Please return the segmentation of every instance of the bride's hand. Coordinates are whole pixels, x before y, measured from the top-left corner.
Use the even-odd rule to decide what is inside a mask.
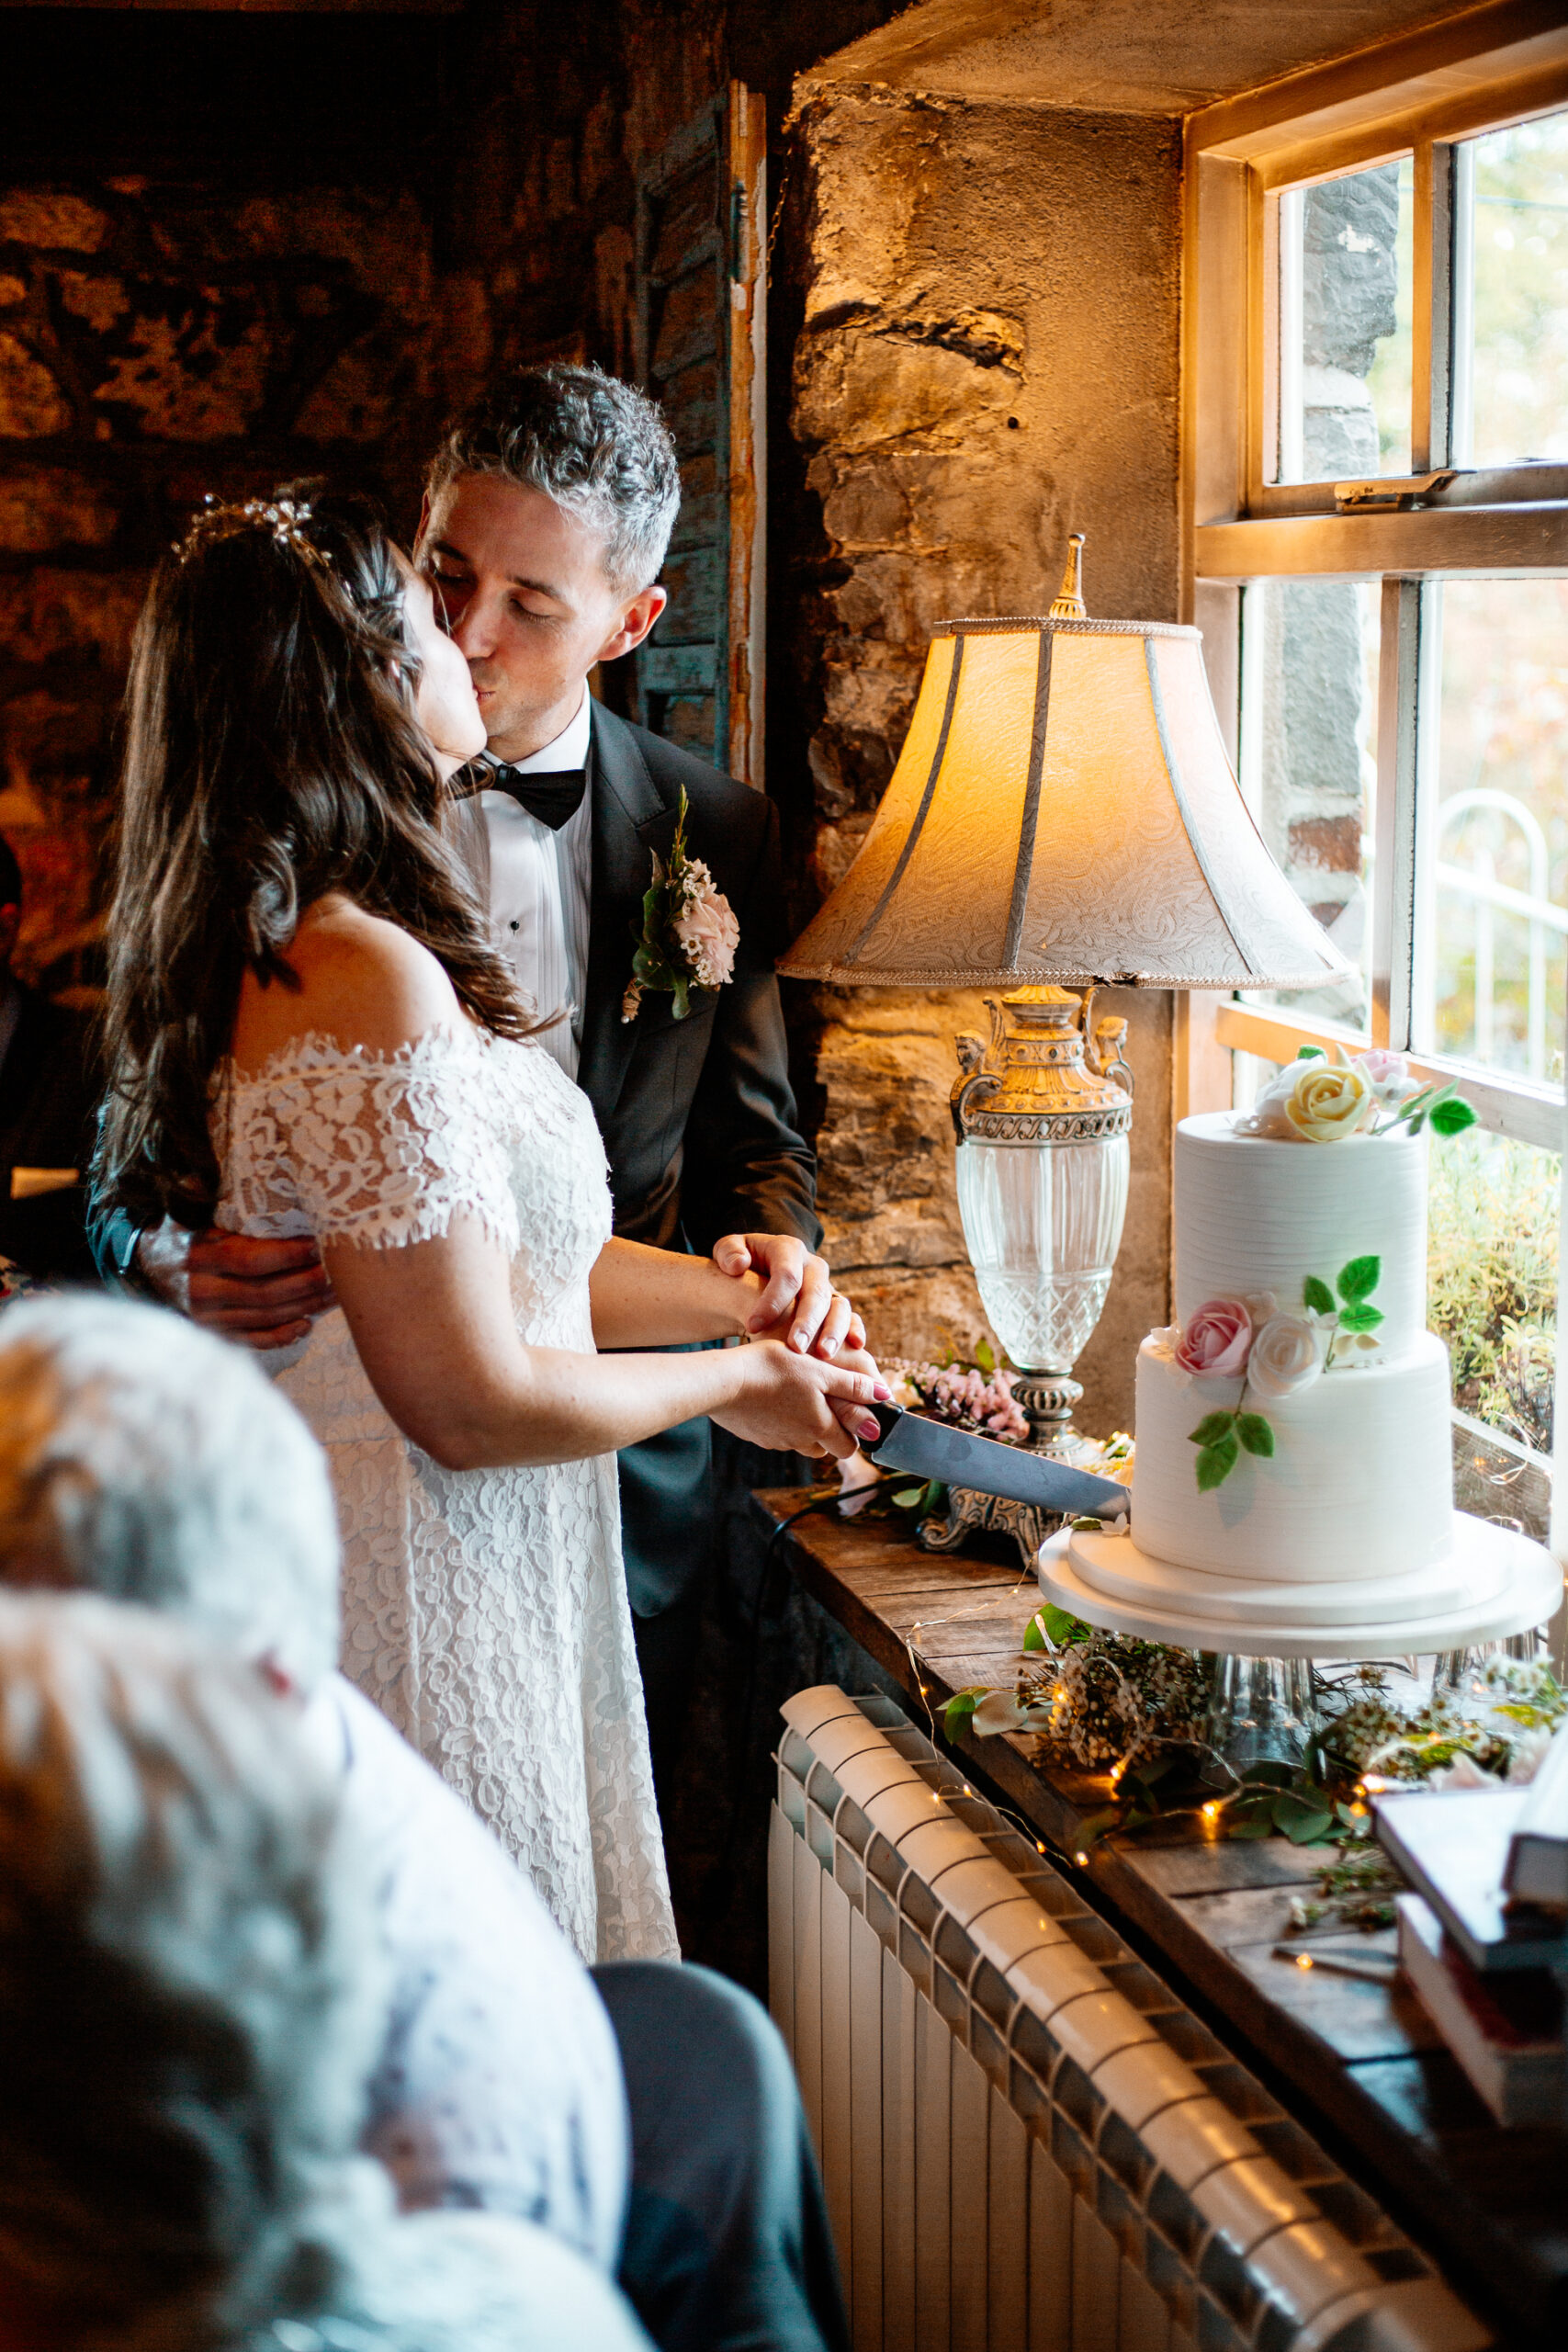
[[[810,1457],[849,1457],[860,1442],[875,1442],[881,1429],[865,1407],[890,1399],[890,1392],[874,1369],[861,1371],[800,1355],[777,1340],[764,1340],[733,1352],[741,1389],[734,1403],[710,1418],[739,1439],[773,1451],[793,1451]]]

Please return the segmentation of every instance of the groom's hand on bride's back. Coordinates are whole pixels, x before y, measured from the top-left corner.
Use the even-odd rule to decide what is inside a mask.
[[[170,1220],[140,1235],[136,1250],[136,1264],[145,1284],[164,1302],[220,1335],[262,1351],[279,1349],[307,1336],[314,1317],[335,1303],[315,1244],[309,1237],[269,1238],[235,1234],[214,1227],[195,1235]]]

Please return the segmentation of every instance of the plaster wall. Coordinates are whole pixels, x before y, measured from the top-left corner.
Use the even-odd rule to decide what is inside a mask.
[[[905,733],[931,628],[945,616],[1043,611],[1058,583],[1069,529],[1087,532],[1086,592],[1091,613],[1164,620],[1178,614],[1177,440],[1179,134],[1169,120],[964,102],[805,83],[795,114],[807,244],[801,328],[793,354],[792,431],[805,465],[807,526],[796,554],[795,671],[807,732],[809,808],[800,809],[802,899],[821,897],[845,871],[864,834]],[[953,1034],[986,1025],[979,997],[818,990],[812,1043],[829,1252],[886,1353],[924,1353],[943,1332],[966,1349],[985,1328],[957,1222],[947,1097],[956,1069]],[[1171,998],[1121,990],[1104,1008],[1127,1013],[1138,1095],[1127,1232],[1105,1316],[1079,1366],[1087,1429],[1126,1425],[1136,1340],[1167,1314]]]

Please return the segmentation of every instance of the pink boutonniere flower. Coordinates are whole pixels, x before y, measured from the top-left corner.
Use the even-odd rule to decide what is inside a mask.
[[[622,998],[622,1022],[635,1019],[644,992],[650,989],[672,993],[675,1019],[686,1017],[692,988],[716,991],[732,978],[740,925],[726,897],[717,889],[707,864],[688,854],[684,839],[689,803],[682,788],[676,831],[667,866],[655,854],[652,883],[644,897],[641,923],[634,928],[633,976]]]

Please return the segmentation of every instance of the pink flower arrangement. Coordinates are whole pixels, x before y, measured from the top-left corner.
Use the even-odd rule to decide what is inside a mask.
[[[1175,1360],[1185,1372],[1197,1376],[1238,1376],[1245,1372],[1253,1339],[1253,1320],[1246,1302],[1235,1298],[1214,1298],[1197,1309],[1174,1348]]]
[[[987,1374],[976,1367],[912,1365],[901,1374],[910,1394],[897,1399],[914,1408],[963,1428],[1007,1442],[1024,1442],[1030,1434],[1027,1419],[1011,1395],[1013,1374],[998,1367]]]

